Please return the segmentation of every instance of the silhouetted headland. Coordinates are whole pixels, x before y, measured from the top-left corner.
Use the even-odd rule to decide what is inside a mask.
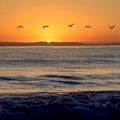
[[[0,46],[74,46],[85,45],[83,43],[77,42],[53,42],[49,43],[45,42],[38,42],[32,43],[18,42],[0,42]]]
[[[76,42],[50,42],[52,43],[44,42],[36,42],[32,43],[26,42],[0,42],[0,46],[80,46],[95,45],[120,45],[120,43],[108,43],[104,44],[106,43],[101,43],[97,44],[93,43],[94,44],[90,43]]]

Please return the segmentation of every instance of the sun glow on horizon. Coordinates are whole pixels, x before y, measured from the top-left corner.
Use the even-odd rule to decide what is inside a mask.
[[[48,42],[46,43],[56,42],[54,40],[50,39],[44,39],[46,40],[42,40],[42,42]]]
[[[12,0],[13,2],[9,0],[0,0],[0,9],[1,7],[0,16],[1,16],[0,23],[0,42],[4,41],[13,42],[11,41],[18,42],[30,42],[45,41],[49,43],[52,42],[83,42],[88,43],[92,42],[97,43],[111,43],[113,42],[120,43],[120,22],[119,24],[120,18],[120,14],[117,13],[120,12],[120,0],[65,0]],[[16,30],[16,26],[20,25],[24,26],[24,30]],[[116,27],[112,30],[109,29],[108,25],[116,25]],[[87,25],[93,26],[92,27],[91,29],[85,29],[86,24]],[[68,24],[76,24],[72,27],[68,27]],[[43,26],[49,26],[44,29],[43,30]]]

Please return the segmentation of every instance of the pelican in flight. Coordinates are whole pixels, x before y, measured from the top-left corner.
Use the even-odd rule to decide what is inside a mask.
[[[24,27],[20,25],[16,28],[19,29],[24,29]]]
[[[117,26],[115,25],[111,25],[113,26],[109,25],[110,30],[111,29],[113,29]]]
[[[73,24],[68,24],[68,27],[73,27],[75,25]]]
[[[86,28],[91,28],[93,27],[88,25],[86,26],[84,27]]]
[[[43,26],[43,29],[50,27],[48,26],[50,25],[47,25]]]

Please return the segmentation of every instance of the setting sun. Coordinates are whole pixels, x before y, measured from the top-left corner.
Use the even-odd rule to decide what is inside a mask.
[[[49,43],[54,42],[52,39],[47,39],[42,41],[45,42]]]
[[[0,13],[1,17],[0,22],[0,41],[3,42],[7,41],[8,42],[38,42],[43,41],[52,42],[50,41],[59,42],[75,42],[96,43],[109,43],[116,42],[116,43],[120,42],[119,26],[120,14],[116,14],[120,11],[119,6],[120,8],[120,1],[118,0],[107,0],[103,1],[99,0],[65,0],[22,0],[20,1],[16,0],[12,0],[12,2],[9,0],[1,0],[0,3],[0,9],[1,7]],[[24,30],[16,30],[17,25],[18,26],[20,25],[24,26]],[[116,25],[116,27],[112,30],[109,29],[108,25],[112,25],[110,26]],[[69,28],[68,24],[74,24],[74,26],[70,27]],[[88,25],[88,26],[92,26],[92,28],[86,28],[84,27]],[[45,27],[43,30],[43,26],[48,26],[50,27]]]

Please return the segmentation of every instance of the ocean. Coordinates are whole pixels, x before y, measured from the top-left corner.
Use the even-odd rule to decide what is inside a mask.
[[[22,47],[0,47],[0,93],[21,93],[42,92],[62,92],[95,91],[113,91],[120,90],[120,47],[119,45],[113,46],[115,45],[111,46],[46,46],[30,47],[26,46]]]

